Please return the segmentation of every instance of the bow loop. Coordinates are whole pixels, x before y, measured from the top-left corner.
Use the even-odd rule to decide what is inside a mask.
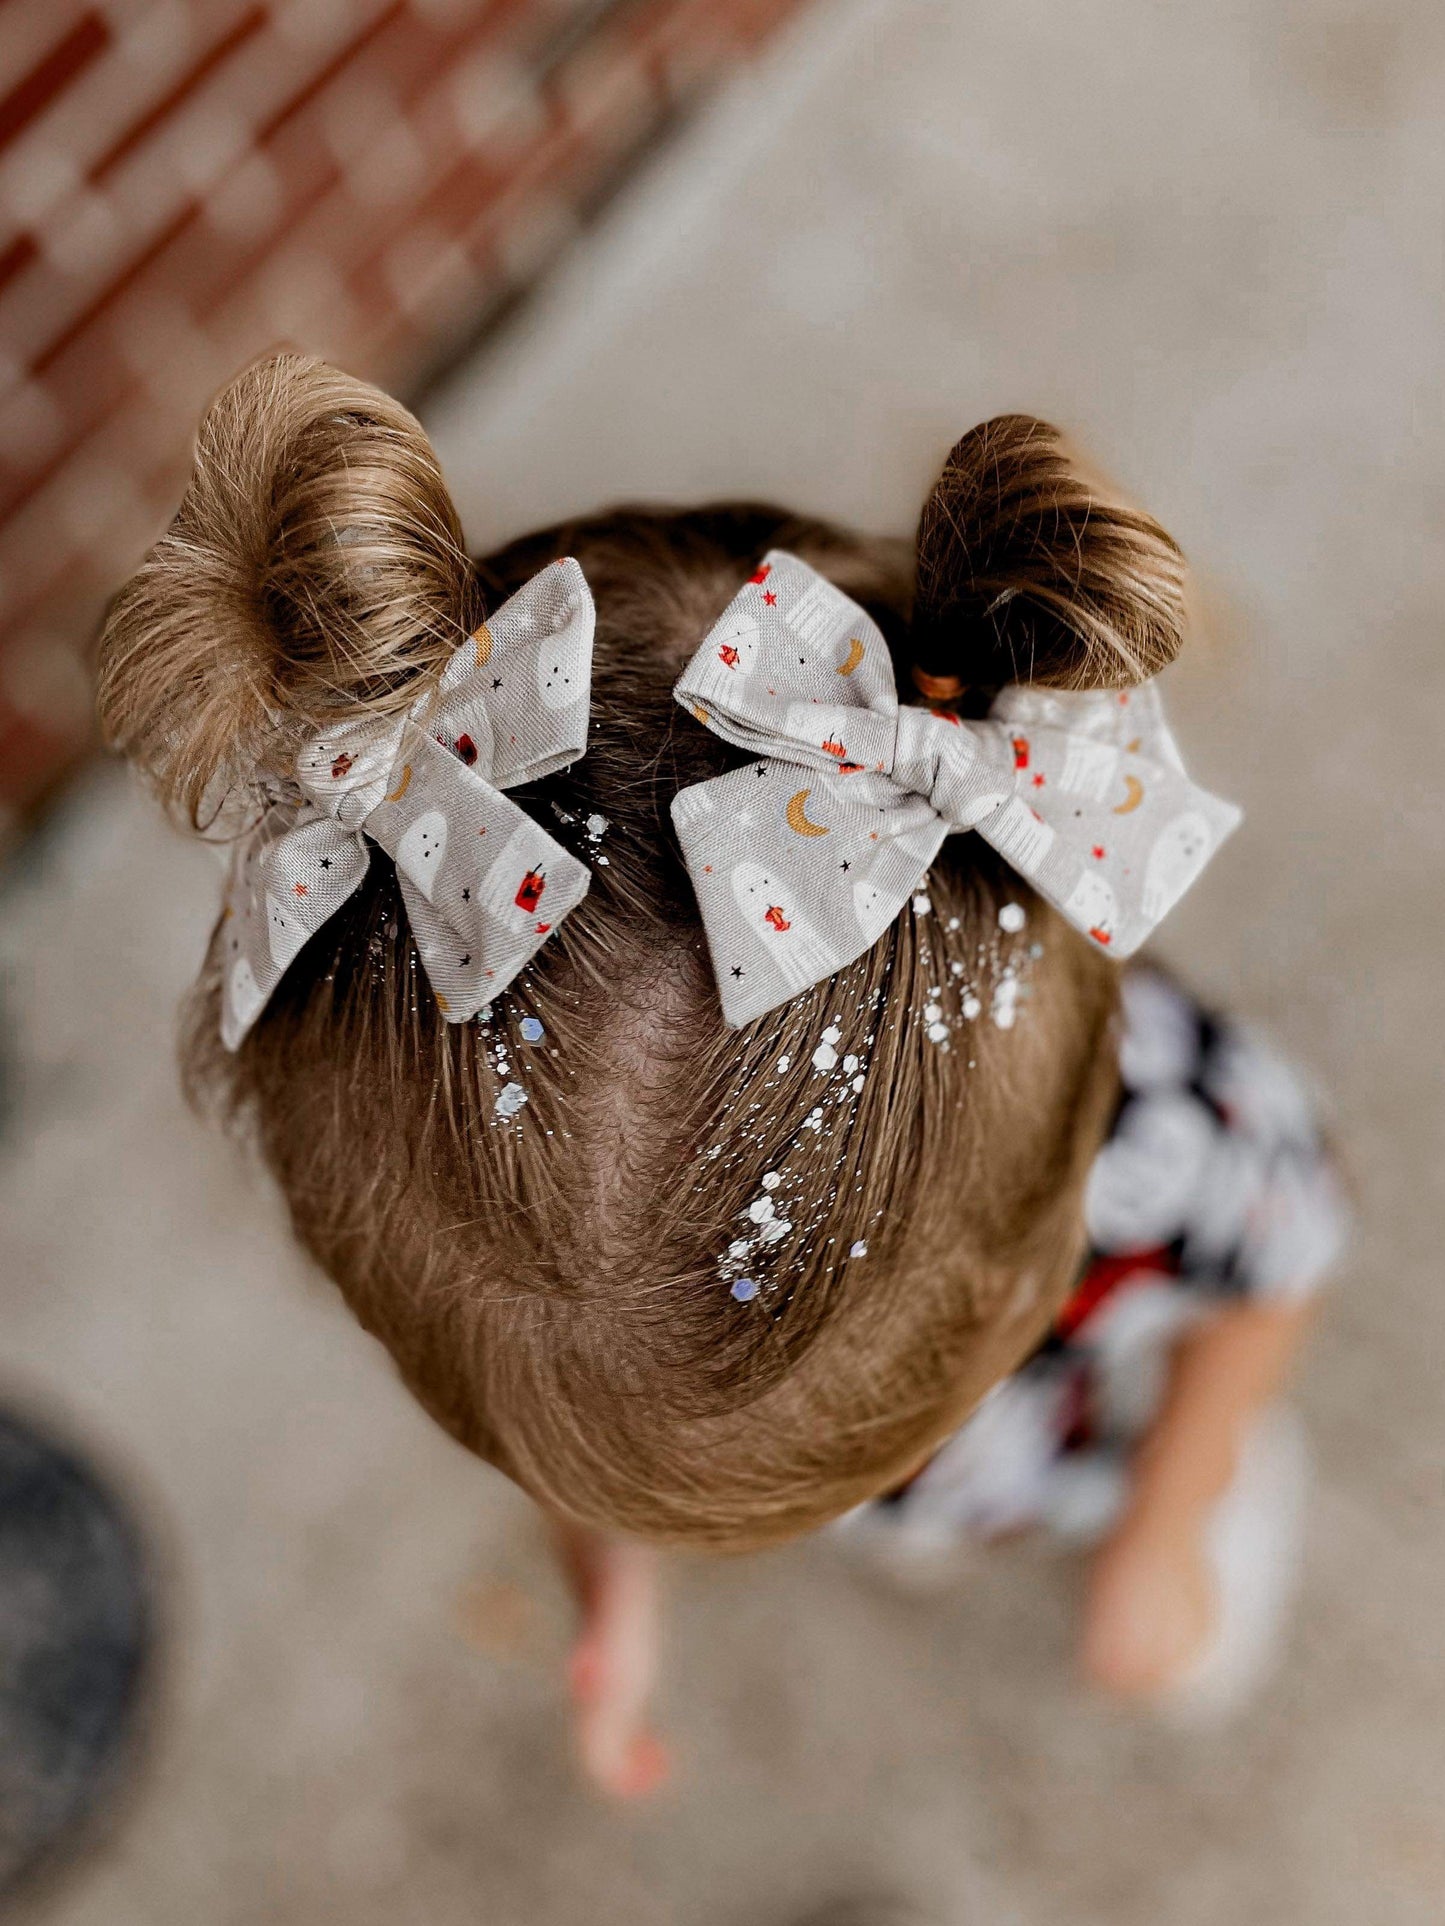
[[[553,564],[523,585],[457,652],[444,673],[432,708],[419,709],[437,737],[467,765],[502,789],[538,780],[576,760],[585,752],[590,708],[591,667],[595,610],[581,566],[570,556]]]
[[[223,1041],[236,1048],[301,947],[358,887],[368,868],[368,839],[392,857],[411,927],[442,1013],[450,1022],[469,1019],[507,985],[587,891],[589,871],[503,792],[569,764],[586,750],[594,611],[583,573],[570,557],[533,578],[455,652],[436,688],[424,692],[401,719],[362,718],[340,725],[307,743],[294,765],[301,806],[274,805],[235,850],[224,916]]]
[[[867,949],[900,913],[949,833],[976,830],[1075,927],[1113,955],[1130,955],[1186,890],[1239,819],[1239,811],[1195,786],[1185,773],[1153,684],[1124,693],[1004,690],[983,722],[898,704],[887,643],[867,613],[795,556],[773,550],[706,638],[676,684],[676,699],[714,732],[761,760],[680,792],[672,815],[700,904],[727,1022],[738,1027],[827,976]]]

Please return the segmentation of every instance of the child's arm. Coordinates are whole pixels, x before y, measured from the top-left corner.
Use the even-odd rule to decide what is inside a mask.
[[[1180,1675],[1210,1637],[1214,1604],[1202,1533],[1210,1512],[1231,1481],[1247,1431],[1283,1382],[1309,1317],[1309,1304],[1254,1302],[1228,1306],[1185,1335],[1176,1350],[1164,1404],[1136,1456],[1128,1505],[1096,1560],[1091,1580],[1083,1647],[1084,1668],[1094,1680],[1122,1693],[1155,1691]]]

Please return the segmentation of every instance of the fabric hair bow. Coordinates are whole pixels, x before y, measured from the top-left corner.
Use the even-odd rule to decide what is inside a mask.
[[[1012,686],[1002,691],[983,722],[898,704],[892,662],[881,631],[862,609],[796,556],[773,550],[716,623],[675,686],[676,699],[715,734],[763,759],[680,791],[671,812],[698,899],[727,1023],[737,1028],[824,979],[869,948],[901,912],[950,833],[974,829],[1071,924],[1114,955],[1127,956],[1143,942],[1240,820],[1240,811],[1196,786],[1186,775],[1153,683],[1124,692],[1059,692]]]
[[[263,818],[234,848],[223,921],[222,1038],[235,1050],[302,946],[355,891],[369,867],[368,838],[392,856],[415,940],[441,1012],[449,1022],[468,1020],[501,991],[588,890],[590,872],[503,792],[569,765],[586,750],[595,608],[579,564],[567,557],[533,577],[454,653],[441,678],[402,718],[345,722],[308,742]]]

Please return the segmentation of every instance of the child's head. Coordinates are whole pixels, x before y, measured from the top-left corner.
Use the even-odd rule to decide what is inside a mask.
[[[1038,1339],[1069,1286],[1082,1244],[1081,1188],[1112,1102],[1115,966],[1035,897],[977,835],[951,835],[928,877],[929,907],[899,917],[855,963],[738,1032],[724,1027],[693,893],[668,816],[675,793],[744,760],[673,703],[677,675],[768,547],[790,548],[866,608],[886,636],[905,700],[920,683],[978,716],[1006,681],[1073,689],[1133,684],[1170,661],[1182,640],[1183,562],[1163,530],[1082,474],[1046,424],[1008,416],[964,437],[925,507],[917,552],[762,505],[620,510],[539,532],[473,564],[426,436],[408,413],[373,389],[316,362],[285,356],[249,369],[202,421],[194,473],[175,522],[116,600],[104,641],[101,700],[106,731],[196,825],[339,719],[405,712],[484,616],[550,560],[575,556],[597,604],[591,731],[583,758],[513,797],[594,869],[591,890],[482,1021],[448,1025],[436,1009],[389,860],[375,848],[365,880],[293,961],[237,1052],[219,1045],[219,939],[187,1025],[190,1086],[256,1135],[298,1233],[438,1422],[553,1508],[599,1526],[718,1546],[776,1540],[822,1522],[903,1476]],[[769,1290],[743,1302],[729,1290],[727,1248],[774,1195],[789,1229],[762,1250]],[[813,1052],[836,1020],[838,1057],[859,1059],[825,1105]],[[529,1100],[519,1119],[498,1117],[496,1095],[519,1079]],[[942,1048],[935,1002],[965,1016]],[[1027,908],[1023,930],[999,925],[1008,904]]]

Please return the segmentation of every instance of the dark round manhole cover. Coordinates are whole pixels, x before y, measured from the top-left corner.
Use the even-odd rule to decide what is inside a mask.
[[[77,1456],[0,1410],[0,1897],[7,1894],[40,1864],[73,1843],[114,1786],[126,1762],[149,1641],[150,1610],[139,1535],[115,1499]]]

